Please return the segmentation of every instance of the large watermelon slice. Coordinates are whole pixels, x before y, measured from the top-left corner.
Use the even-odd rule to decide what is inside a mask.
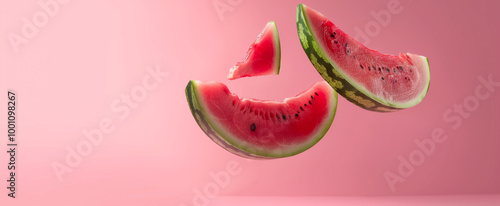
[[[243,77],[260,76],[275,74],[279,74],[281,53],[280,46],[280,42],[277,28],[275,23],[276,22],[272,21],[267,23],[262,32],[258,35],[256,40],[251,44],[243,61],[241,61],[236,63],[230,70],[227,78],[231,80]]]
[[[397,110],[414,106],[422,101],[426,94],[429,86],[430,78],[429,65],[426,57],[408,53],[396,55],[387,55],[368,48],[346,34],[320,13],[300,3],[297,8],[297,28],[300,41],[305,52],[316,69],[327,82],[339,93],[347,99],[357,105],[368,110],[384,112]]]
[[[277,158],[291,156],[303,152],[318,142],[326,133],[330,127],[334,118],[337,106],[337,93],[324,81],[315,84],[307,90],[292,98],[287,98],[283,102],[241,98],[230,92],[225,84],[213,82],[203,82],[191,80],[188,84],[185,91],[189,106],[194,117],[201,129],[216,143],[232,153],[249,158]]]

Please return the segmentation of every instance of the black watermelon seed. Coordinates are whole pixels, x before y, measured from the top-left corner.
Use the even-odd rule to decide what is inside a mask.
[[[393,69],[394,72],[396,72],[396,69]]]
[[[296,114],[295,113],[295,117],[298,117],[300,115]]]
[[[390,72],[389,68],[386,68],[387,71]]]
[[[255,123],[253,123],[250,128],[252,130],[250,131],[255,131],[256,130],[256,126]]]
[[[301,105],[300,110],[304,111],[303,107]]]
[[[335,38],[335,35],[331,34],[330,35],[331,38]]]
[[[307,104],[304,104],[305,107],[307,107]]]
[[[336,44],[338,44],[338,41],[336,40],[333,42]]]
[[[379,66],[378,70],[381,71],[381,68]]]
[[[395,79],[394,82],[397,83],[397,79]]]
[[[383,80],[384,80],[384,77],[380,78]]]
[[[360,66],[363,70],[364,67],[361,65]]]
[[[319,96],[318,93],[315,92],[315,95],[318,96]]]
[[[336,32],[333,32],[334,35],[336,35]]]
[[[315,100],[314,99],[313,94],[312,96],[311,94],[311,99]]]
[[[283,120],[286,120],[286,116],[284,115],[282,115]]]
[[[402,66],[399,68],[404,71],[404,67]]]
[[[311,101],[307,102],[311,105],[312,104]]]
[[[371,71],[371,67],[368,67],[368,70]]]
[[[349,44],[345,43],[345,47],[349,46],[347,45]]]

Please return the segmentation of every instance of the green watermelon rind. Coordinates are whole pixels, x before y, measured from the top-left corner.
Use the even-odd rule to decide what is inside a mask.
[[[356,105],[368,110],[380,112],[389,112],[407,108],[414,106],[421,102],[426,95],[429,87],[430,79],[430,73],[428,59],[427,57],[421,56],[423,62],[426,61],[425,75],[427,75],[428,82],[418,96],[412,100],[405,103],[390,102],[379,97],[369,91],[361,85],[357,84],[353,84],[350,82],[357,82],[350,78],[340,70],[336,63],[325,53],[326,49],[320,44],[316,40],[314,32],[310,27],[309,21],[304,13],[306,12],[305,5],[299,4],[297,7],[297,12],[296,21],[299,38],[302,46],[306,54],[313,65],[323,78],[340,94],[348,100]]]
[[[226,132],[222,125],[217,124],[217,120],[213,119],[206,109],[206,107],[203,102],[198,99],[200,99],[196,89],[197,81],[193,80],[190,80],[185,90],[188,103],[193,116],[204,133],[217,144],[232,153],[246,158],[259,159],[267,159],[280,158],[292,156],[303,152],[310,148],[320,141],[328,131],[332,124],[336,113],[338,97],[337,92],[331,90],[332,92],[330,101],[331,103],[330,111],[328,111],[327,117],[320,126],[320,129],[314,134],[312,136],[309,141],[298,146],[291,148],[287,152],[279,151],[270,151],[254,149],[249,145]]]
[[[270,21],[273,25],[273,30],[274,44],[276,57],[275,62],[275,67],[276,69],[275,74],[279,74],[280,70],[281,62],[281,46],[280,41],[279,34],[275,21]]]

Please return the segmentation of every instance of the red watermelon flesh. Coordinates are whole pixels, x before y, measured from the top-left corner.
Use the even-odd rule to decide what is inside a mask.
[[[277,28],[275,22],[272,21],[267,23],[262,32],[258,36],[256,40],[251,44],[244,59],[231,68],[227,78],[231,80],[237,79],[242,77],[261,76],[275,74],[279,74],[281,53],[280,52],[280,42],[278,33]]]
[[[322,138],[331,126],[335,114],[337,102],[337,93],[324,81],[317,83],[307,90],[294,97],[281,101],[260,100],[248,98],[240,98],[235,94],[231,93],[223,83],[210,82],[190,81],[186,89],[187,98],[193,115],[204,132],[215,142],[229,151],[241,156],[259,158],[270,158],[285,157],[297,154],[310,148]]]

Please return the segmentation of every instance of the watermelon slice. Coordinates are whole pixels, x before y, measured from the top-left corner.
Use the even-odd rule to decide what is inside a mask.
[[[256,40],[250,46],[244,59],[231,68],[227,78],[231,80],[237,79],[243,77],[259,76],[275,74],[279,74],[281,53],[280,50],[280,42],[277,28],[275,23],[276,22],[272,21],[267,23],[262,32],[258,35]]]
[[[337,106],[337,93],[324,81],[315,84],[307,90],[292,98],[287,98],[283,102],[273,101],[264,101],[255,99],[241,98],[230,92],[225,84],[213,82],[203,82],[191,80],[188,84],[185,91],[189,106],[194,117],[201,129],[216,143],[227,150],[237,155],[249,158],[278,158],[291,156],[303,152],[318,142],[326,133],[330,127],[334,118]]]
[[[411,107],[421,102],[426,95],[429,87],[430,79],[429,65],[426,57],[409,53],[396,55],[387,55],[368,48],[346,34],[320,13],[300,3],[297,8],[297,17],[296,21],[299,38],[303,48],[309,59],[319,73],[335,90],[347,99],[357,105],[368,110],[383,112],[393,111]]]

